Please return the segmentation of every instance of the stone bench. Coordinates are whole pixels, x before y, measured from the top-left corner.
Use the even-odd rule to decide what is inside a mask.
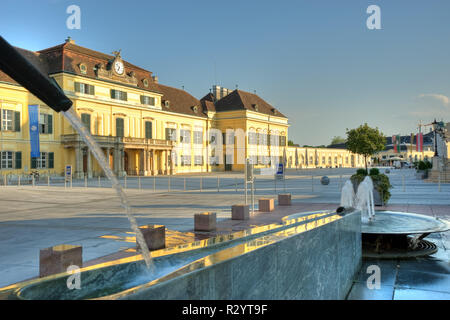
[[[146,225],[144,226],[140,226],[139,228],[143,235],[145,241],[150,251],[165,248],[165,226],[163,225]],[[138,250],[140,250],[140,246],[136,238],[136,242]]]
[[[239,205],[233,205],[232,208],[232,220],[248,220],[250,217],[249,209],[249,205],[241,204],[237,204]]]
[[[210,212],[202,212],[204,213],[195,214],[194,217],[194,230],[197,231],[211,231],[216,229],[216,213]]]
[[[43,277],[64,272],[67,272],[67,268],[72,265],[82,268],[82,246],[70,245],[63,244],[39,250],[40,251],[39,268],[39,277]]]
[[[278,205],[283,206],[290,206],[291,204],[291,194],[289,193],[287,194],[279,194],[278,197]]]
[[[260,198],[258,204],[258,208],[260,212],[272,212],[274,209],[274,199],[272,198]]]

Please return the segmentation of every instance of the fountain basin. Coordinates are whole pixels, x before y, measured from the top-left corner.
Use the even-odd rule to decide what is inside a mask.
[[[339,299],[344,298],[361,263],[361,216],[359,210],[343,217],[331,212],[315,212],[287,217],[282,224],[268,225],[175,247],[152,252],[155,269],[154,273],[148,274],[141,256],[136,256],[82,269],[80,274],[81,278],[81,290],[69,290],[66,283],[69,275],[65,273],[22,283],[0,289],[0,298],[21,299]]]
[[[450,229],[450,224],[446,221],[436,218],[424,215],[412,213],[387,211],[376,211],[374,221],[367,223],[363,223],[361,227],[362,229],[362,233],[371,234],[421,234],[439,232],[444,232]]]
[[[427,256],[433,254],[438,251],[437,246],[432,242],[423,239],[430,234],[450,230],[450,222],[441,219],[419,214],[402,212],[382,211],[376,211],[374,221],[363,223],[362,227],[363,257],[381,259],[401,259]]]

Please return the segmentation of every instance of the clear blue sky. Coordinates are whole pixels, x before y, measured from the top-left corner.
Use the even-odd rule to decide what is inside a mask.
[[[416,133],[418,121],[429,122],[436,118],[450,122],[450,1],[380,0],[328,0],[264,1],[260,0],[220,1],[204,0],[126,1],[2,0],[0,15],[0,34],[14,45],[31,50],[37,50],[62,43],[70,35],[79,45],[107,53],[120,48],[124,59],[151,71],[158,76],[161,83],[185,89],[198,98],[206,94],[214,83],[233,89],[238,85],[240,89],[252,92],[256,90],[257,94],[289,116],[291,126],[288,137],[300,144],[328,144],[334,135],[345,136],[346,128],[353,128],[365,122],[378,127],[387,135]],[[382,31],[366,29],[367,7],[372,4],[380,6]],[[81,30],[66,29],[67,8],[71,3],[81,7]]]

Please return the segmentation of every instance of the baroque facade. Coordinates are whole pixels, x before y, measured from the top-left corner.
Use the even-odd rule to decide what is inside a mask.
[[[157,77],[150,72],[123,60],[120,50],[109,55],[77,45],[69,38],[62,44],[35,52],[17,48],[20,52],[42,72],[55,80],[73,102],[73,107],[104,153],[107,161],[117,175],[159,175],[180,173],[243,170],[246,157],[250,158],[257,167],[265,167],[284,159],[289,160],[292,148],[287,147],[289,123],[286,116],[255,94],[236,89],[232,91],[215,86],[212,91],[199,100],[184,90],[160,84]],[[55,112],[6,75],[0,71],[0,146],[1,156],[0,167],[2,174],[19,175],[37,171],[44,175],[63,175],[66,165],[71,165],[75,178],[100,176],[104,174],[78,134],[61,114]],[[40,158],[31,158],[28,105],[39,105],[39,124]],[[354,157],[345,150],[330,149],[326,155],[339,162],[343,166],[359,166],[358,162],[347,159]],[[305,150],[303,166],[308,167],[319,166],[320,160],[309,161],[309,154],[322,153],[321,150]]]

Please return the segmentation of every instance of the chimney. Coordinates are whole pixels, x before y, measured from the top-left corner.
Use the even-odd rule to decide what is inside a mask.
[[[73,40],[69,35],[68,38],[64,41],[67,43],[75,44],[75,40]]]
[[[158,83],[158,77],[154,75],[155,76],[152,76],[153,81],[156,83]]]

